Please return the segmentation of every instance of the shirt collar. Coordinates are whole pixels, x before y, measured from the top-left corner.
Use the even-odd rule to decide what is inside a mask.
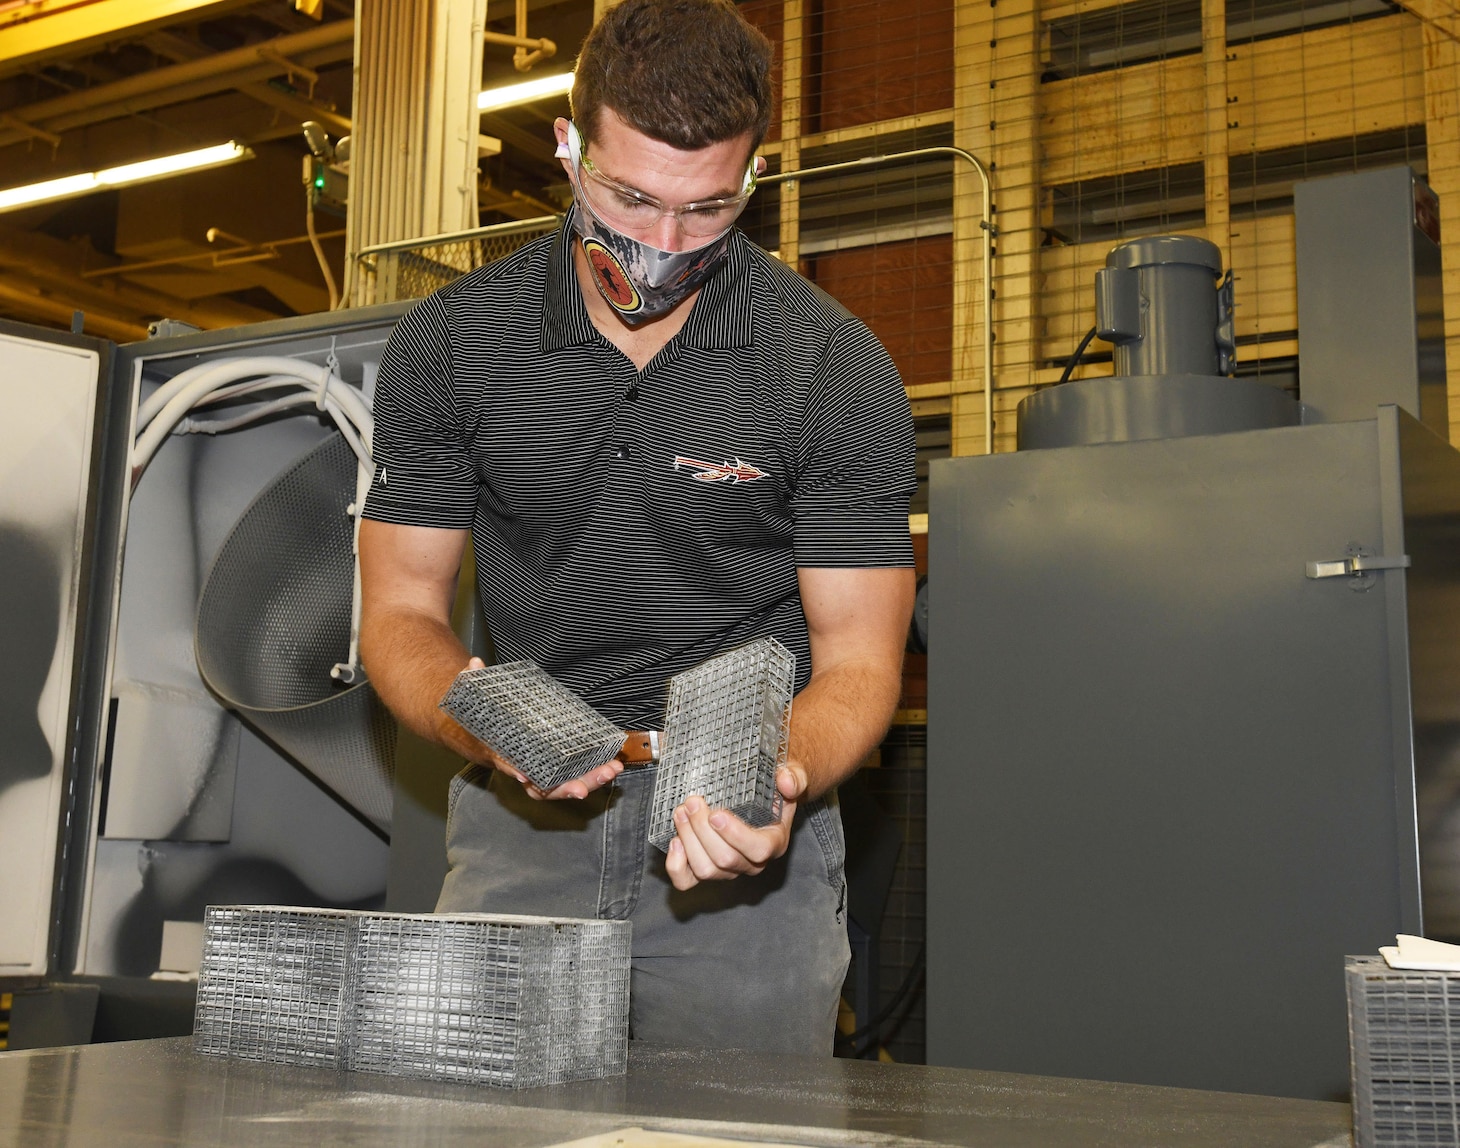
[[[541,340],[541,351],[549,352],[576,345],[591,344],[598,341],[598,334],[588,314],[574,266],[572,246],[576,239],[572,215],[576,205],[565,216],[548,252]]]
[[[732,231],[726,261],[704,286],[677,338],[681,344],[702,349],[745,347],[753,343],[750,326],[751,290],[751,260],[746,237],[737,229]],[[541,342],[543,352],[598,342],[599,336],[590,319],[573,262],[573,245],[578,241],[571,213],[577,210],[576,204],[566,215],[548,253]]]
[[[748,239],[736,228],[731,234],[726,260],[703,288],[678,339],[684,345],[702,349],[746,347],[752,344],[751,317],[752,271]]]

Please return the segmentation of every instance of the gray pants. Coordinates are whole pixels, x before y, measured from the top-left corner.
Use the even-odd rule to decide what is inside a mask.
[[[631,920],[633,927],[630,1032],[634,1039],[688,1047],[739,1048],[830,1056],[837,1004],[850,957],[845,925],[844,843],[836,804],[817,801],[799,810],[788,852],[758,876],[703,883],[684,893],[672,888],[661,853],[647,842],[647,824],[654,783],[654,767],[630,768],[612,786],[581,801],[533,801],[515,781],[485,767],[470,766],[452,782],[447,828],[448,871],[437,908],[441,912],[499,912]]]

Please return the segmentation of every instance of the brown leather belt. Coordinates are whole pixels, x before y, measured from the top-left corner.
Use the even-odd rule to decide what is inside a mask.
[[[659,731],[627,731],[627,736],[623,746],[618,755],[619,759],[627,766],[642,765],[656,762],[659,758],[662,735]]]

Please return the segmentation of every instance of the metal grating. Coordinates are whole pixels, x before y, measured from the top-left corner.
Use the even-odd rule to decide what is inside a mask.
[[[441,916],[262,907],[209,908],[193,1038],[198,1052],[291,1064],[307,1064],[449,1081],[519,1088],[626,1072],[631,928],[628,922],[479,914]]]
[[[786,762],[795,665],[794,655],[775,639],[767,636],[707,661],[671,679],[662,752],[650,814],[649,841],[666,852],[675,834],[672,811],[691,794],[701,795],[708,804],[728,810],[752,826],[772,825],[781,815],[782,799],[774,781],[777,768]]]
[[[614,758],[622,747],[627,734],[532,662],[523,660],[460,673],[439,707],[544,791],[573,779]]]
[[[383,301],[422,298],[473,270],[506,257],[533,240],[557,230],[562,217],[552,216],[534,220],[496,225],[453,236],[422,239],[412,244],[393,244],[377,249],[375,266],[378,300]]]
[[[1410,1146],[1460,1145],[1460,977],[1459,973],[1391,969],[1381,957],[1348,957],[1344,963],[1348,999],[1355,1144],[1358,1148],[1406,1148]]]

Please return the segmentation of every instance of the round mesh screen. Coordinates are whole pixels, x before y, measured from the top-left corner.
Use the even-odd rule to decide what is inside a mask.
[[[330,669],[348,656],[353,575],[353,524],[347,508],[354,498],[357,460],[346,442],[336,433],[278,476],[245,511],[222,546],[202,589],[196,627],[196,655],[202,678],[221,699],[351,807],[388,834],[392,807],[396,725],[367,682],[343,688],[330,677]]]

